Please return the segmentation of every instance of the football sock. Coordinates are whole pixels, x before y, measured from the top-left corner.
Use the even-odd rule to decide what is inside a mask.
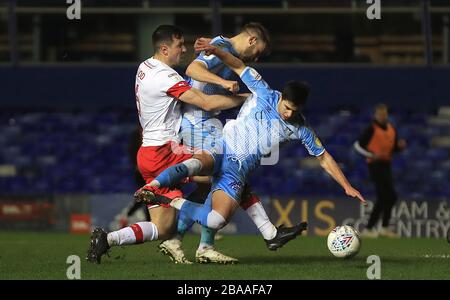
[[[273,239],[277,235],[277,230],[276,228],[269,219],[265,210],[260,201],[255,203],[246,209],[247,213],[253,221],[258,229],[261,233],[264,239],[269,240]]]
[[[185,178],[188,177],[198,175],[202,167],[201,163],[198,159],[192,158],[183,162],[168,168],[158,175],[151,184],[160,187],[172,187],[177,184]],[[156,185],[155,181],[158,183]]]
[[[146,241],[152,241],[158,239],[158,232],[157,228],[155,224],[151,222],[140,222],[116,231],[108,233],[107,238],[109,246],[115,246],[137,244],[142,243]]]
[[[226,220],[216,211],[212,209],[212,201],[211,197],[208,197],[205,203],[201,204],[195,203],[185,199],[179,199],[173,202],[171,205],[180,211],[179,215],[179,219],[186,224],[190,222],[197,222],[202,225],[217,230],[221,228],[226,225]]]
[[[177,235],[181,237],[180,240],[185,234],[192,226],[194,223],[194,221],[192,219],[188,218],[184,218],[180,217],[181,214],[178,215],[177,226]]]
[[[217,230],[212,229],[204,226],[202,226],[201,235],[200,245],[199,248],[211,247],[214,246],[214,240]],[[194,223],[192,219],[184,217],[180,218],[178,218],[177,227],[177,234],[175,238],[181,241],[183,238],[186,232],[191,228]]]
[[[213,229],[220,229],[226,225],[226,221],[221,214],[214,210],[211,210],[208,214],[206,220],[206,226]]]
[[[202,226],[201,237],[200,243],[198,249],[200,249],[209,248],[214,246],[214,238],[216,234],[217,230]]]

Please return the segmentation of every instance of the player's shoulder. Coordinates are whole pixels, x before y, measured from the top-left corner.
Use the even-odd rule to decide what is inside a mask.
[[[251,80],[252,81],[262,81],[262,77],[257,70],[252,67],[248,66],[247,65],[240,75],[240,77],[244,79],[246,78]]]
[[[148,77],[158,77],[158,79],[162,80],[167,79],[180,81],[184,80],[180,74],[175,70],[169,66],[160,61],[156,59],[151,58],[146,60],[141,63],[140,68],[143,72],[147,72],[150,73]]]
[[[221,44],[231,44],[230,40],[227,38],[221,35],[215,37],[211,40],[210,44],[216,45]]]
[[[167,71],[171,71],[176,72],[176,71],[172,69],[172,68],[160,61],[152,57],[147,59],[142,62],[141,63],[139,67],[143,70],[145,71],[145,70],[154,72]]]
[[[211,40],[210,44],[217,46],[223,49],[224,50],[228,50],[234,53],[235,51],[230,39],[225,37],[221,35],[220,35],[216,37],[215,37]]]
[[[160,61],[157,60],[152,58],[148,58],[140,63],[139,67],[139,71],[140,70],[147,73],[154,72],[161,69],[163,67]]]

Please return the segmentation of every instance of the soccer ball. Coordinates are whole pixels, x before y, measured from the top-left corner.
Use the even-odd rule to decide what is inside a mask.
[[[328,248],[333,255],[337,257],[344,258],[349,258],[355,256],[359,252],[361,245],[361,240],[358,232],[354,227],[347,225],[342,226],[338,226],[331,231],[328,236],[327,240],[327,244]]]

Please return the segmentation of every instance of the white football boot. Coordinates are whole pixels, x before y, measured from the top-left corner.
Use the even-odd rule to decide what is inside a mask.
[[[209,263],[228,264],[233,264],[238,263],[238,259],[225,255],[221,253],[216,250],[212,246],[210,247],[205,247],[201,249],[197,249],[196,254],[196,262],[201,263]]]
[[[158,247],[160,252],[164,254],[164,255],[168,255],[172,261],[176,264],[194,264],[186,258],[184,252],[181,247],[181,241],[177,239],[169,239],[169,240],[162,241]]]

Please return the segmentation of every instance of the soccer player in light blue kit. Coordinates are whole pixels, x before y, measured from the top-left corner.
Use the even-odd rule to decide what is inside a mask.
[[[209,45],[206,41],[200,39],[195,50],[201,50],[218,57],[236,73],[240,75],[241,79],[252,93],[253,97],[245,102],[236,120],[227,123],[224,129],[223,140],[218,142],[216,147],[203,151],[192,158],[165,170],[149,184],[147,202],[168,205],[180,210],[180,219],[184,222],[196,222],[213,229],[219,229],[226,225],[236,209],[241,198],[242,189],[249,173],[261,163],[261,159],[281,143],[292,140],[300,140],[304,145],[310,154],[317,157],[321,165],[342,187],[347,195],[358,199],[365,205],[365,200],[357,190],[352,187],[331,155],[325,150],[320,141],[308,126],[301,112],[305,105],[309,91],[305,84],[295,81],[287,82],[282,92],[271,89],[256,70],[246,66],[241,60],[213,45]],[[202,205],[180,198],[171,201],[161,196],[155,196],[151,191],[152,186],[159,187],[171,187],[188,176],[213,174],[213,182],[211,190],[206,202]]]
[[[220,94],[225,95],[237,92],[239,88],[237,80],[238,76],[217,57],[204,55],[202,53],[187,67],[186,74],[191,77],[187,80],[191,86],[201,90],[207,94]],[[215,118],[220,112],[207,112],[192,105],[183,105],[184,113],[180,132],[183,139],[183,144],[198,149],[208,149],[215,146],[217,141],[222,135],[222,125],[219,120]],[[259,57],[267,52],[269,41],[269,35],[266,29],[259,23],[248,23],[242,29],[239,34],[231,38],[226,38],[222,36],[215,37],[210,43],[235,56],[245,61],[256,61]],[[298,224],[292,227],[276,228],[270,221],[258,197],[249,191],[248,186],[240,206],[245,210],[260,231],[269,249],[275,250],[302,232],[307,224]],[[200,262],[229,263],[237,262],[237,259],[225,255],[217,251],[214,247],[214,238],[216,231],[203,225],[200,244],[196,252],[196,260]],[[188,227],[181,220],[178,224],[178,234],[172,238],[163,242],[159,245],[160,251],[176,258],[176,253],[181,244],[181,240]],[[211,186],[206,186],[208,192]]]

